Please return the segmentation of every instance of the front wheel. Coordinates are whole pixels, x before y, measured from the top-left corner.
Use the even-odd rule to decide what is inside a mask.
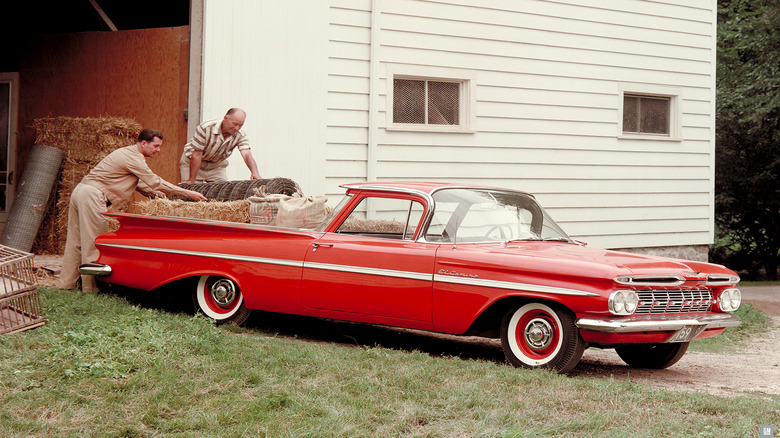
[[[533,368],[549,368],[561,373],[566,373],[575,367],[579,361],[585,349],[585,343],[576,327],[573,314],[565,309],[541,303],[528,303],[507,313],[502,321],[501,330],[502,346],[507,360],[516,367]]]
[[[243,324],[248,318],[251,311],[245,307],[243,300],[243,296],[239,288],[232,280],[218,276],[202,275],[199,280],[193,295],[193,301],[196,307],[204,314],[208,317],[214,320],[219,324],[226,323],[230,323]]]
[[[650,344],[636,344],[620,346],[615,348],[616,352],[620,358],[630,366],[636,368],[663,369],[671,366],[680,360],[689,347],[689,343]]]

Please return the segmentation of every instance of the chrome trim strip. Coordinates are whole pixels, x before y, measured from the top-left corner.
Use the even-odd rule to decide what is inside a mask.
[[[609,319],[605,318],[580,318],[575,323],[579,329],[601,332],[616,333],[632,333],[652,331],[676,331],[688,326],[703,326],[707,328],[722,328],[736,326],[741,323],[741,319],[733,314],[723,314],[721,315],[704,315],[699,317],[688,315],[681,315],[677,317],[662,317],[642,318],[634,317]]]
[[[436,274],[434,276],[434,282],[441,282],[493,288],[506,289],[521,291],[544,293],[557,295],[580,296],[595,297],[600,295],[595,293],[571,289],[511,282],[503,281],[480,279],[459,277]]]
[[[686,281],[685,277],[678,275],[626,275],[624,276],[620,276],[613,279],[617,284],[632,286],[651,286],[662,287],[667,286],[672,287],[684,284]]]
[[[423,273],[407,271],[400,271],[366,267],[340,265],[317,263],[309,262],[305,262],[303,267],[308,268],[333,271],[342,272],[391,277],[425,281],[432,281],[433,275],[429,273]]]
[[[374,184],[354,183],[352,184],[344,184],[339,187],[348,189],[361,190],[371,190],[395,193],[399,193],[419,196],[425,199],[431,204],[432,202],[432,196],[426,192],[420,190],[397,187],[390,187],[379,184]]]
[[[143,251],[186,255],[200,257],[207,257],[221,259],[287,266],[353,273],[424,281],[428,281],[522,291],[544,293],[556,295],[582,296],[595,297],[600,295],[595,293],[569,289],[537,285],[491,280],[468,278],[426,273],[407,271],[389,270],[376,268],[318,263],[265,258],[214,253],[156,248],[128,245],[106,244],[98,244],[102,246]]]
[[[173,254],[177,254],[200,257],[205,257],[229,260],[239,261],[296,267],[303,267],[303,261],[297,261],[246,256],[242,256],[218,253],[169,249],[146,247],[130,245],[104,244],[96,244],[96,246],[102,246],[143,251]]]

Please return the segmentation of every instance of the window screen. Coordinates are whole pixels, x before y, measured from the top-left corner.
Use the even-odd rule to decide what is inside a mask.
[[[393,79],[393,123],[410,124],[449,125],[460,125],[460,107],[461,83],[430,80],[406,79]]]
[[[670,106],[671,99],[668,97],[646,96],[625,94],[623,105],[623,132],[631,134],[639,134],[670,135]]]

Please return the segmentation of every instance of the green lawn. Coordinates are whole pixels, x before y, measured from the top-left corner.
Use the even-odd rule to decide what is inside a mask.
[[[611,379],[563,376],[545,372],[516,369],[504,364],[501,350],[483,343],[458,342],[406,331],[258,312],[245,328],[230,326],[217,327],[204,318],[177,309],[171,300],[158,299],[131,301],[122,295],[81,293],[42,289],[39,296],[48,321],[45,326],[0,338],[0,437],[94,436],[98,437],[217,436],[322,437],[472,437],[757,437],[759,424],[780,424],[779,397],[725,397],[673,392]]]

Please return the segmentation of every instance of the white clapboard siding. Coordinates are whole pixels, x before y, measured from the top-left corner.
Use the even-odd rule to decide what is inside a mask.
[[[206,0],[204,25],[203,118],[220,117],[229,106],[244,106],[249,115],[245,128],[253,142],[253,153],[264,175],[293,177],[307,194],[324,193],[333,201],[342,193],[341,184],[369,179],[476,183],[531,191],[572,236],[603,248],[705,245],[713,240],[715,2],[711,0],[488,0],[332,0],[326,1]],[[474,81],[473,124],[467,133],[408,131],[388,128],[388,74],[423,69]],[[631,139],[620,134],[620,91],[662,90],[678,95],[679,131],[675,139]],[[238,179],[248,174],[236,153],[228,171]]]

